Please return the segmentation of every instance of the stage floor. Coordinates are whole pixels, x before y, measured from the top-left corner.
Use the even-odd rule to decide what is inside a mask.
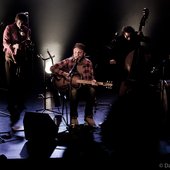
[[[94,119],[98,127],[92,129],[84,124],[84,100],[80,101],[78,109],[79,117],[78,116],[79,126],[73,130],[69,128],[69,101],[65,100],[64,105],[56,106],[50,98],[46,100],[46,108],[44,108],[44,102],[43,98],[39,97],[42,91],[35,88],[31,94],[27,97],[25,110],[21,114],[20,119],[15,126],[20,128],[16,131],[13,131],[10,126],[10,116],[7,110],[6,91],[3,90],[1,94],[0,102],[0,159],[15,160],[28,160],[29,158],[42,159],[46,158],[52,160],[91,160],[95,159],[100,160],[111,160],[112,163],[128,160],[137,159],[135,162],[141,163],[148,157],[152,159],[149,163],[153,164],[153,160],[159,158],[161,162],[163,157],[167,159],[169,152],[169,138],[160,138],[160,133],[161,129],[157,129],[157,121],[159,117],[159,97],[156,93],[145,96],[144,92],[140,92],[138,97],[136,94],[131,93],[125,97],[118,99],[113,91],[107,89],[103,90],[99,89],[97,92],[96,105],[94,108]],[[51,141],[50,137],[54,134],[55,116],[57,115],[62,117],[61,121],[55,135],[56,135],[55,139]],[[34,141],[26,137],[26,133],[30,133],[29,129],[36,137]],[[26,119],[28,123],[24,124],[24,119]],[[157,103],[150,104],[151,99],[152,101]],[[143,153],[142,160],[139,156]],[[104,121],[104,125],[100,126]],[[27,114],[28,119],[25,118]],[[157,167],[159,165],[155,162]],[[97,163],[101,163],[99,160]],[[156,96],[158,99],[155,100]],[[36,118],[38,114],[38,119]]]

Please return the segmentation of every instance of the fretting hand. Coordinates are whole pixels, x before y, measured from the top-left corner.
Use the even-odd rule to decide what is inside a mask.
[[[98,86],[97,81],[94,79],[91,81],[93,86]]]
[[[116,60],[112,59],[108,62],[111,64],[116,64]]]
[[[63,75],[67,81],[70,81],[71,79],[71,77],[69,73],[65,72],[64,71]]]

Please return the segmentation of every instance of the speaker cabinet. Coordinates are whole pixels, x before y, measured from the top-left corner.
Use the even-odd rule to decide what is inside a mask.
[[[23,122],[25,135],[25,139],[30,140],[28,141],[37,140],[43,140],[47,141],[50,140],[54,140],[57,136],[58,131],[58,127],[57,127],[52,119],[49,114],[45,113],[30,112],[26,112],[24,118]]]

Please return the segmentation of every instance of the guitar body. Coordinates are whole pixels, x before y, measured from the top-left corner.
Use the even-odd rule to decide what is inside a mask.
[[[62,76],[55,76],[54,78],[53,76],[52,82],[54,86],[55,87],[60,91],[64,92],[68,90],[69,86],[69,81],[68,81]]]
[[[77,81],[82,79],[80,75],[77,73],[78,74],[74,74],[71,78],[71,83],[70,83],[72,87],[76,88],[80,88],[81,87],[81,83],[78,83]]]
[[[66,80],[67,79],[63,76],[58,76],[54,78],[53,82],[55,87],[60,91],[66,91],[70,88],[68,87],[73,87],[78,89],[79,87],[80,89],[81,85],[86,84],[91,84],[89,80],[89,83],[85,82],[80,82],[79,84],[79,81],[84,81],[82,80],[81,80],[81,76],[79,74],[75,74],[73,75],[72,76],[70,81]]]

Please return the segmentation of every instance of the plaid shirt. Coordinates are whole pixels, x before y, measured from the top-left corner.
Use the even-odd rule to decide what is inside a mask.
[[[86,80],[93,80],[94,78],[94,74],[93,65],[92,63],[88,58],[84,57],[77,65],[76,69],[75,67],[75,72],[79,73],[81,75],[81,79]],[[63,72],[64,73],[65,72],[69,73],[72,69],[76,63],[76,61],[74,57],[72,56],[70,57],[65,59],[60,62],[57,63],[52,66],[51,67],[50,69],[52,72],[53,73],[60,76],[64,76]]]
[[[13,50],[13,45],[16,44],[20,44],[25,40],[29,40],[30,38],[30,36],[31,32],[29,28],[25,26],[22,26],[23,32],[26,34],[23,36],[21,36],[19,32],[19,28],[17,27],[15,23],[9,25],[7,25],[3,33],[3,50],[5,53],[5,55],[7,58],[12,56],[13,54],[14,48]]]

